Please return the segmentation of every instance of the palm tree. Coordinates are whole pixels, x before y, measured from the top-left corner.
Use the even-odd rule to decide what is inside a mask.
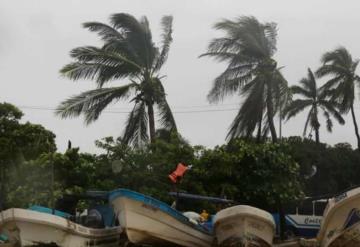
[[[360,137],[357,123],[354,111],[355,91],[356,84],[360,85],[360,77],[356,74],[356,70],[359,60],[353,60],[351,54],[343,47],[339,47],[333,51],[325,53],[322,57],[321,61],[323,64],[316,73],[320,77],[327,76],[331,76],[331,78],[325,85],[326,88],[332,92],[332,99],[336,101],[340,104],[340,109],[342,113],[347,113],[351,111],[356,136],[358,145],[358,149],[360,150]]]
[[[328,99],[328,91],[324,87],[320,88],[317,87],[315,77],[312,71],[308,68],[308,76],[300,80],[300,86],[292,86],[291,90],[294,95],[296,94],[301,95],[304,99],[297,99],[291,102],[285,109],[285,115],[288,120],[293,117],[302,111],[306,108],[310,107],[305,124],[303,135],[306,135],[309,124],[313,130],[314,129],[316,137],[316,143],[320,144],[320,139],[319,134],[320,124],[318,116],[320,110],[322,110],[325,117],[326,121],[327,130],[331,133],[333,125],[331,117],[332,115],[340,124],[344,124],[345,122],[337,108],[338,104],[330,99]]]
[[[207,53],[200,56],[210,56],[221,62],[226,61],[228,65],[224,72],[215,78],[212,89],[208,95],[209,102],[217,102],[223,100],[226,96],[238,93],[245,98],[236,116],[231,125],[226,139],[230,139],[242,136],[251,136],[257,126],[257,132],[258,140],[263,135],[270,131],[273,142],[278,141],[273,119],[283,100],[281,100],[288,91],[287,82],[282,75],[273,57],[276,51],[276,46],[277,32],[275,23],[261,23],[254,17],[249,17],[243,16],[233,20],[229,20],[225,19],[215,24],[214,29],[225,31],[225,37],[213,39],[209,44]]]
[[[61,103],[55,112],[63,118],[79,116],[84,113],[86,125],[98,119],[103,110],[111,103],[127,99],[131,96],[130,100],[134,105],[129,115],[122,138],[125,143],[138,145],[149,139],[148,130],[149,125],[150,140],[153,142],[155,138],[155,119],[154,106],[157,107],[161,126],[169,130],[176,131],[175,121],[169,106],[166,100],[166,96],[159,71],[167,59],[170,45],[172,41],[172,16],[163,16],[162,21],[161,49],[157,47],[153,42],[148,20],[145,16],[138,20],[131,15],[122,13],[110,15],[110,25],[97,22],[84,23],[84,27],[98,34],[104,43],[101,47],[89,46],[79,47],[72,50],[70,55],[75,61],[63,67],[59,73],[72,80],[86,79],[95,80],[97,88],[69,98]],[[128,84],[114,87],[103,87],[109,81],[127,79]]]

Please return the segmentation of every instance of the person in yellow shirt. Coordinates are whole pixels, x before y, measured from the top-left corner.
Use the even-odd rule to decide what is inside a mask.
[[[206,222],[207,221],[209,217],[209,213],[205,210],[202,210],[202,213],[200,215],[201,222]]]

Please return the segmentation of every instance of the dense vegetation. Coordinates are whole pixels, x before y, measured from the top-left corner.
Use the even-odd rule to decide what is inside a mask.
[[[96,155],[81,153],[78,148],[70,148],[64,153],[55,152],[54,135],[40,126],[29,123],[21,124],[18,118],[23,114],[11,104],[0,104],[2,130],[7,125],[17,127],[7,128],[1,138],[2,159],[7,161],[1,163],[3,177],[1,181],[6,207],[25,207],[35,204],[51,206],[52,171],[54,171],[54,197],[59,198],[66,194],[81,194],[88,190],[110,190],[122,187],[148,194],[171,203],[172,199],[167,193],[175,189],[167,177],[179,161],[194,165],[179,185],[179,190],[197,194],[222,197],[253,205],[270,210],[276,210],[276,200],[280,199],[286,204],[310,196],[336,193],[358,183],[360,153],[344,142],[332,147],[299,137],[292,137],[284,139],[278,144],[267,142],[259,144],[254,140],[235,139],[226,144],[211,149],[200,146],[192,146],[176,134],[158,130],[156,141],[147,145],[140,149],[125,145],[120,138],[116,140],[110,137],[96,142],[97,146],[104,150],[104,154]],[[204,207],[215,210],[214,205],[193,204],[187,206],[199,208]],[[15,140],[19,141],[15,148],[8,144]],[[315,166],[316,174],[311,175]],[[19,138],[14,138],[15,133]]]

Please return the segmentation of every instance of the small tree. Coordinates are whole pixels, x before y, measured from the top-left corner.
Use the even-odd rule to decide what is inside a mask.
[[[19,122],[22,118],[23,114],[18,108],[11,104],[7,103],[0,103],[0,179],[0,201],[6,205],[7,191],[7,187],[9,179],[9,175],[8,173],[10,168],[17,166],[26,160],[35,159],[40,155],[44,153],[52,152],[56,150],[55,141],[55,135],[40,125],[36,125],[26,122],[28,123],[23,124]]]
[[[326,119],[326,126],[328,131],[331,132],[332,131],[333,123],[331,119],[332,115],[342,126],[345,122],[338,110],[338,104],[334,101],[328,98],[328,91],[324,88],[318,88],[316,82],[315,76],[309,68],[308,71],[308,76],[300,80],[300,86],[292,86],[291,90],[294,95],[301,95],[304,99],[297,99],[291,102],[285,109],[285,117],[289,119],[295,116],[306,108],[310,108],[307,117],[304,128],[303,135],[304,137],[306,135],[308,126],[315,130],[316,143],[320,144],[320,138],[319,134],[320,124],[318,116],[320,109],[322,112]]]
[[[360,136],[358,126],[355,115],[354,108],[356,86],[360,86],[360,78],[356,71],[359,61],[360,60],[353,60],[351,55],[345,47],[339,47],[333,51],[325,53],[322,57],[321,61],[323,64],[316,72],[318,76],[322,77],[327,76],[331,76],[331,77],[324,86],[326,89],[331,90],[332,96],[332,100],[337,102],[340,106],[341,113],[347,113],[351,111],[354,127],[355,134],[357,139],[357,146],[360,151]]]

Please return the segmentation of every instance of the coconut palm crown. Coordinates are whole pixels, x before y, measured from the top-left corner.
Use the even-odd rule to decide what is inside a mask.
[[[347,113],[351,111],[355,132],[357,140],[358,149],[360,150],[360,137],[357,123],[354,110],[355,93],[356,85],[360,86],[360,77],[356,74],[356,70],[359,62],[359,60],[353,60],[351,55],[345,47],[339,47],[332,51],[326,53],[322,56],[321,61],[323,65],[318,69],[316,73],[319,77],[330,76],[330,78],[324,86],[331,92],[332,96],[332,100],[336,101],[340,105],[340,109],[342,113]]]
[[[64,66],[59,73],[72,80],[87,79],[95,81],[97,88],[69,98],[61,103],[57,108],[56,113],[63,118],[76,117],[83,114],[85,118],[85,123],[88,124],[98,119],[100,115],[109,104],[127,99],[135,105],[129,115],[122,139],[127,144],[139,145],[149,140],[154,141],[155,137],[155,119],[154,106],[158,111],[160,125],[167,130],[176,131],[176,124],[170,108],[166,100],[166,96],[159,71],[167,59],[172,37],[172,16],[163,16],[161,23],[162,27],[161,44],[159,49],[153,42],[148,20],[145,16],[138,20],[130,14],[120,13],[110,16],[110,25],[98,22],[89,22],[82,24],[85,28],[99,35],[103,43],[102,47],[89,46],[79,47],[72,50],[69,55],[75,60]],[[108,82],[116,80],[126,80],[127,84],[118,86],[104,87]]]
[[[302,99],[297,99],[292,101],[285,109],[285,117],[289,119],[295,116],[307,108],[311,108],[310,109],[307,116],[303,133],[304,137],[307,133],[307,130],[309,125],[315,132],[316,143],[320,143],[320,138],[319,134],[320,124],[318,115],[321,110],[326,120],[327,131],[332,132],[333,123],[331,117],[331,116],[335,118],[340,124],[344,124],[345,122],[338,110],[339,105],[335,102],[328,98],[328,91],[324,87],[318,88],[316,84],[316,80],[314,75],[312,71],[308,68],[308,76],[300,80],[300,86],[295,85],[290,88],[293,94],[302,96]]]
[[[254,17],[242,16],[233,20],[225,19],[215,24],[214,28],[225,33],[224,37],[212,39],[208,47],[208,51],[200,56],[210,56],[221,62],[227,62],[228,66],[213,82],[213,86],[208,96],[209,102],[217,102],[222,100],[227,96],[237,93],[241,95],[244,99],[240,108],[230,127],[227,137],[229,139],[235,138],[241,136],[251,136],[257,127],[257,133],[258,139],[269,130],[273,141],[278,141],[273,119],[284,99],[289,97],[284,97],[288,92],[287,82],[281,73],[273,57],[276,51],[277,30],[275,23],[261,23]]]

